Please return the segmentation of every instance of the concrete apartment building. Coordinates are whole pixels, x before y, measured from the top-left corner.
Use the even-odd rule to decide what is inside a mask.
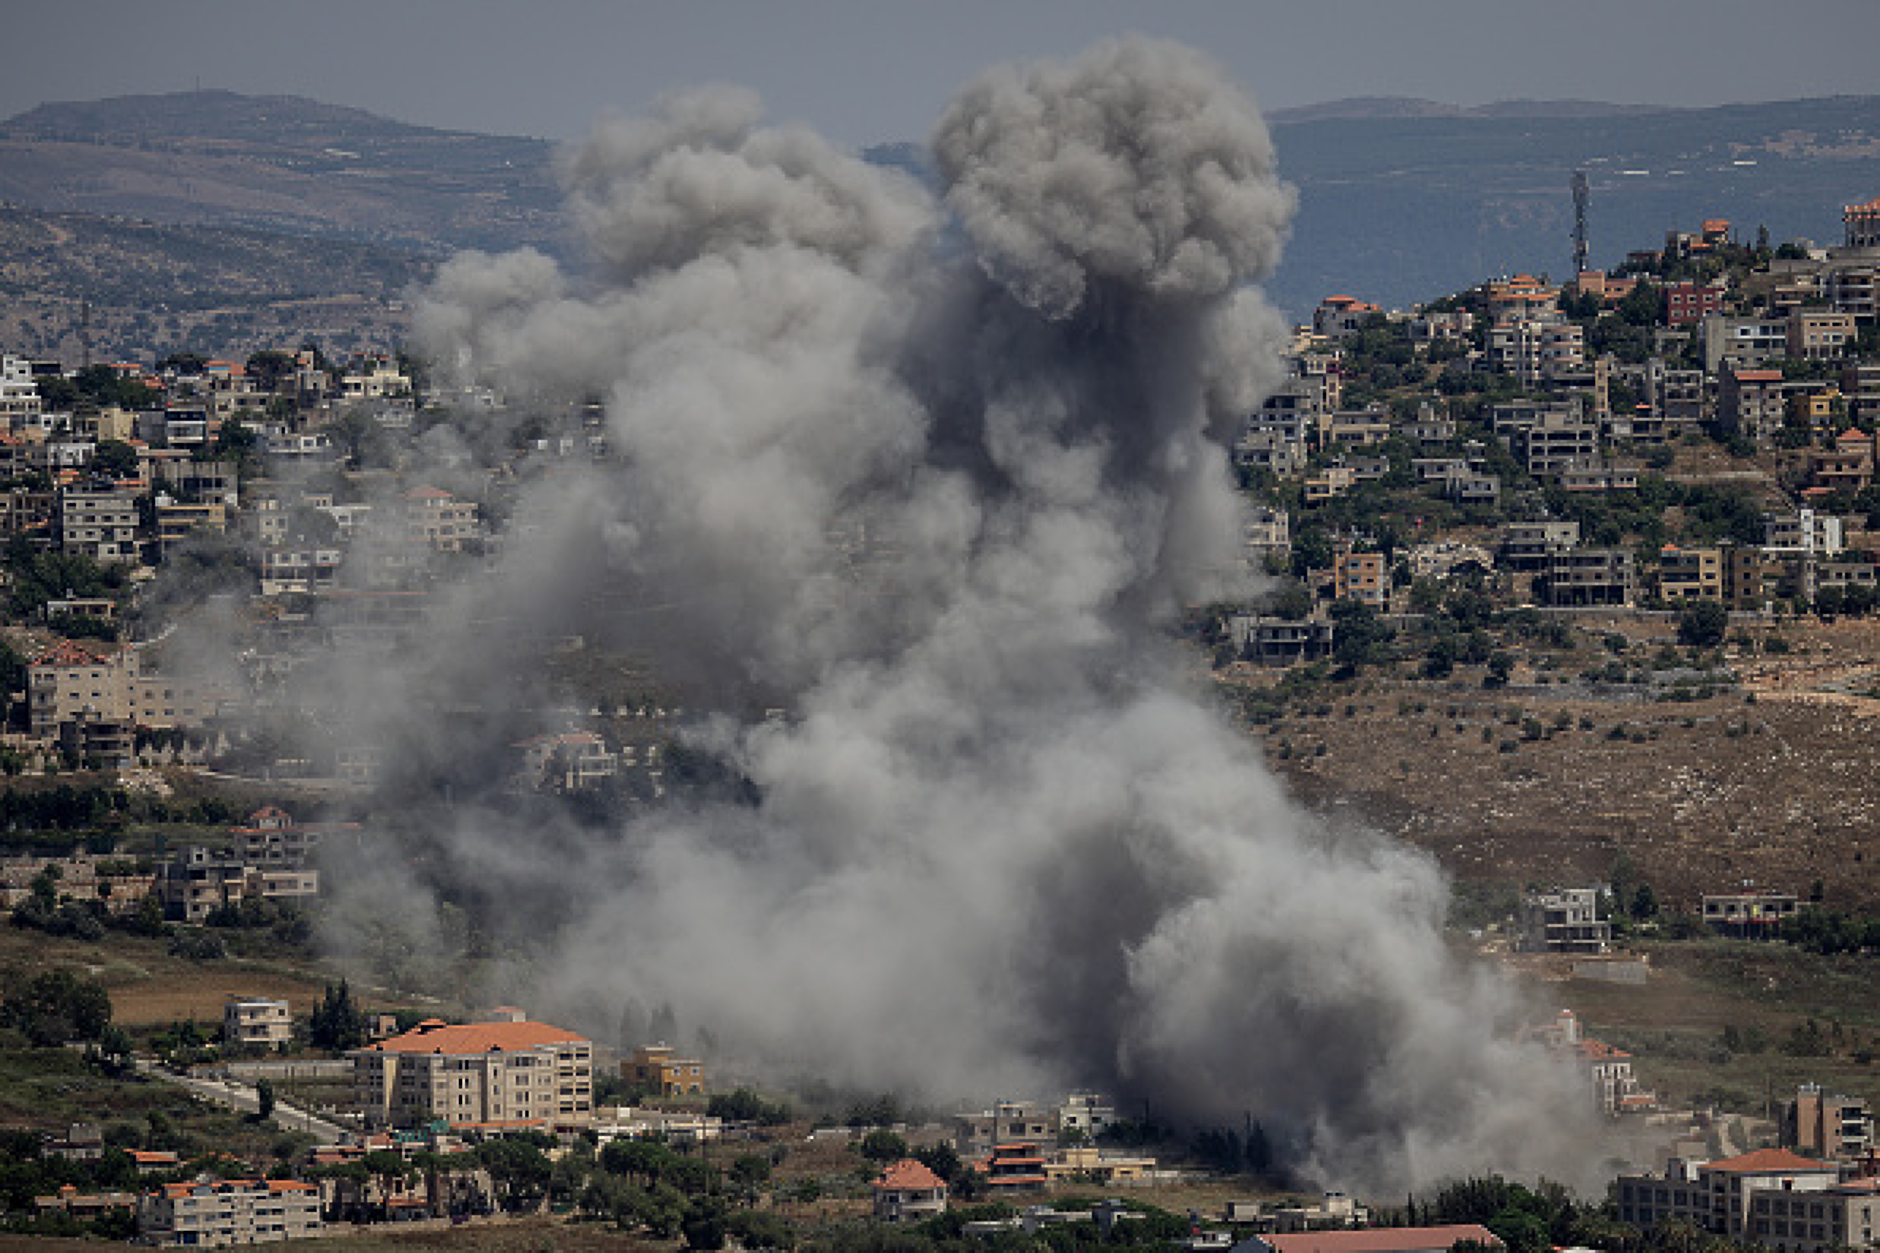
[[[64,728],[80,724],[162,728],[198,726],[223,708],[227,694],[211,686],[143,670],[141,652],[136,648],[62,640],[35,657],[27,666],[28,728],[35,737],[49,740],[65,734]]]
[[[1544,571],[1556,555],[1576,548],[1580,538],[1580,524],[1576,521],[1509,522],[1503,530],[1498,556],[1501,563],[1509,570],[1531,572]]]
[[[1872,1115],[1865,1099],[1826,1092],[1817,1084],[1799,1086],[1795,1100],[1785,1103],[1781,1135],[1783,1145],[1804,1154],[1845,1161],[1866,1157],[1874,1148]]]
[[[1666,600],[1698,598],[1722,599],[1724,594],[1723,553],[1720,548],[1683,548],[1667,545],[1659,553],[1659,593]]]
[[[488,1022],[454,1025],[430,1018],[409,1031],[349,1053],[354,1065],[354,1095],[369,1127],[408,1127],[441,1121],[455,1127],[499,1126],[578,1130],[593,1122],[591,1042],[573,1032],[538,1022]]]
[[[1672,1158],[1662,1174],[1620,1175],[1612,1188],[1620,1221],[1642,1227],[1685,1222],[1711,1234],[1762,1245],[1779,1253],[1825,1253],[1833,1249],[1875,1248],[1876,1219],[1880,1217],[1880,1190],[1873,1179],[1845,1180],[1837,1163],[1807,1158],[1787,1149],[1765,1149],[1705,1164]]]
[[[135,493],[127,489],[102,488],[66,489],[60,492],[57,519],[57,543],[64,554],[88,556],[102,564],[136,564],[140,558],[138,534],[140,523]]]
[[[161,1246],[222,1247],[314,1238],[323,1234],[319,1189],[313,1184],[297,1180],[206,1180],[169,1184],[140,1198],[137,1221],[140,1242]]]
[[[320,873],[312,869],[256,866],[233,854],[193,846],[174,860],[160,864],[151,889],[170,919],[199,923],[216,910],[253,898],[290,906],[304,904],[318,898]]]
[[[1725,433],[1739,435],[1760,442],[1770,440],[1782,427],[1786,412],[1786,391],[1781,370],[1740,368],[1725,364],[1720,373],[1717,412],[1718,424]]]
[[[1611,921],[1599,919],[1598,901],[1599,893],[1596,888],[1567,888],[1523,895],[1517,915],[1518,949],[1529,952],[1604,953],[1609,949],[1612,937]]]
[[[224,1003],[222,1035],[225,1044],[270,1048],[292,1042],[292,1017],[289,1002],[262,998],[232,997]]]
[[[1333,599],[1338,600],[1352,600],[1381,611],[1388,606],[1389,582],[1383,554],[1375,552],[1355,552],[1342,549],[1336,556],[1333,569]]]
[[[1551,606],[1630,605],[1636,597],[1636,575],[1632,550],[1622,548],[1579,548],[1550,554],[1545,567],[1537,574],[1534,587],[1536,599]]]
[[[1783,920],[1794,915],[1799,909],[1799,900],[1794,894],[1746,887],[1737,893],[1705,894],[1701,899],[1701,916],[1705,923],[1720,933],[1740,938],[1773,938]]]

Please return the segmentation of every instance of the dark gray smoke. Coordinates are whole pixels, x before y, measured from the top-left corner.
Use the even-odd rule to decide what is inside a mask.
[[[612,462],[531,486],[503,561],[457,593],[453,621],[551,624],[645,652],[711,702],[691,734],[736,767],[760,800],[663,807],[591,832],[526,830],[462,814],[446,838],[454,875],[513,901],[552,900],[552,916],[513,917],[516,934],[550,938],[525,973],[543,1010],[661,1004],[755,1072],[950,1102],[1098,1087],[1179,1124],[1236,1125],[1250,1112],[1325,1179],[1398,1187],[1474,1167],[1552,1166],[1542,1128],[1574,1121],[1560,1074],[1507,1041],[1516,1007],[1505,985],[1451,957],[1440,928],[1447,893],[1435,865],[1407,847],[1306,819],[1192,682],[1165,629],[1181,604],[1247,591],[1222,434],[1273,379],[1281,325],[1252,287],[1277,261],[1294,203],[1256,109],[1206,58],[1170,44],[1108,43],[1074,60],[996,69],[961,94],[933,136],[945,195],[837,152],[809,132],[761,127],[754,100],[726,91],[676,98],[649,120],[603,124],[565,163],[572,204],[596,260],[591,274],[569,275],[539,254],[459,257],[422,300],[417,330],[431,360],[520,397],[604,396]],[[426,672],[344,688],[388,742],[464,690],[504,700],[516,673],[513,635],[462,628],[440,638]],[[383,903],[410,919],[413,884],[385,879]],[[362,893],[347,917],[385,918]]]

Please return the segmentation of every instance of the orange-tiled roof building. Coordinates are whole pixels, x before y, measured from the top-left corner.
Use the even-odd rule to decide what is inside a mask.
[[[946,1211],[948,1192],[946,1183],[924,1164],[908,1157],[893,1163],[872,1182],[874,1216],[881,1221],[895,1223],[920,1221]]]
[[[506,1021],[452,1025],[434,1017],[404,1033],[352,1052],[355,1096],[370,1126],[411,1126],[442,1121],[454,1127],[497,1125],[549,1129],[579,1129],[592,1123],[592,1044],[577,1033],[543,1023]]]

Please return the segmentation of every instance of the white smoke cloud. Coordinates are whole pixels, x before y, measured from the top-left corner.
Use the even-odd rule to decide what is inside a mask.
[[[649,652],[717,711],[692,732],[751,782],[757,800],[685,802],[624,816],[608,830],[512,829],[497,806],[459,805],[432,870],[504,902],[492,921],[527,950],[528,993],[550,1013],[662,1004],[715,1042],[715,1061],[944,1103],[1097,1086],[1179,1124],[1235,1126],[1250,1112],[1325,1180],[1398,1188],[1469,1168],[1561,1168],[1537,1126],[1579,1126],[1562,1075],[1507,1040],[1519,1010],[1506,986],[1453,958],[1441,930],[1446,890],[1434,863],[1408,848],[1304,816],[1190,678],[1165,629],[1180,604],[1247,589],[1222,433],[1275,377],[1279,322],[1252,288],[1276,263],[1294,205],[1255,107],[1204,58],[1172,45],[1126,40],[1066,62],[995,70],[961,94],[933,138],[945,194],[839,153],[805,131],[764,129],[750,96],[716,91],[669,100],[652,120],[603,124],[565,163],[574,212],[596,257],[593,272],[568,276],[541,255],[459,258],[425,294],[416,329],[429,359],[534,397],[604,395],[613,460],[587,476],[543,479],[518,508],[542,522],[451,598],[453,629],[424,669],[381,684],[323,678],[389,741],[445,737],[434,712],[471,691],[498,705],[526,684],[514,631],[580,630]],[[460,624],[508,623],[500,637]]]

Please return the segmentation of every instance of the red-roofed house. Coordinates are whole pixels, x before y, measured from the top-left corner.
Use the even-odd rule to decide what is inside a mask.
[[[537,1022],[488,1022],[454,1025],[430,1018],[408,1032],[352,1052],[355,1096],[370,1126],[410,1126],[441,1121],[454,1126],[490,1126],[577,1129],[592,1123],[592,1044],[571,1031]]]
[[[920,1221],[946,1211],[948,1194],[946,1183],[920,1161],[909,1158],[894,1162],[872,1182],[874,1215],[880,1221],[895,1223]]]
[[[1348,295],[1338,294],[1324,298],[1314,312],[1313,329],[1315,333],[1330,337],[1341,337],[1360,328],[1374,315],[1381,312],[1379,306]]]

